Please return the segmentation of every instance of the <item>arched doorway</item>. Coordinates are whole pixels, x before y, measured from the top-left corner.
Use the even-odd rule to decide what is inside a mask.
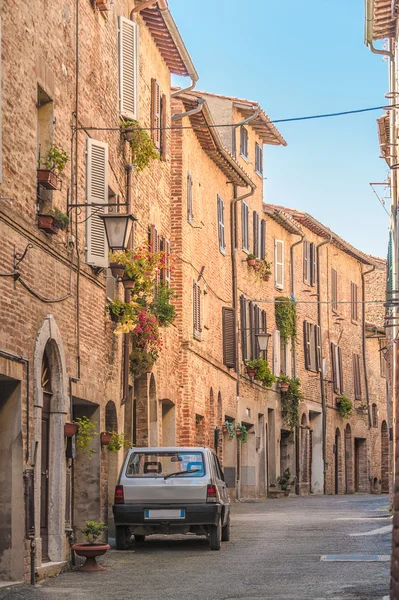
[[[41,467],[40,471],[41,479],[40,512],[40,535],[42,542],[42,562],[50,561],[48,549],[48,527],[49,505],[49,480],[50,458],[50,419],[52,399],[52,374],[46,347],[43,355],[41,377],[41,385],[43,393],[43,403],[41,415]]]
[[[108,534],[109,536],[114,537],[114,525],[113,520],[112,507],[114,500],[114,493],[118,475],[118,457],[117,453],[108,451],[105,446],[103,447],[104,457],[106,462],[107,482],[107,504]],[[117,414],[115,404],[113,401],[108,401],[105,410],[105,430],[108,432],[118,432]]]
[[[389,442],[388,427],[386,421],[384,420],[381,427],[381,493],[389,493]]]
[[[300,462],[300,475],[301,477],[300,488],[302,492],[308,492],[309,476],[309,430],[307,422],[307,418],[306,414],[303,414],[301,420],[300,436],[301,438],[300,451],[301,449]]]
[[[337,427],[335,434],[335,494],[340,494],[342,490],[342,470],[341,447],[341,434],[339,429]]]
[[[348,423],[345,429],[344,439],[345,449],[345,493],[349,494],[353,493],[353,459],[352,436],[351,428]]]

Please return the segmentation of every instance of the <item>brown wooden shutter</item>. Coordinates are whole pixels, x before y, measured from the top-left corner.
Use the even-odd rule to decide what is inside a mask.
[[[358,303],[357,305],[358,298],[358,294],[357,296],[358,289],[357,285],[353,282],[351,282],[351,315],[352,321],[357,321],[358,319]]]
[[[254,310],[254,306],[252,302],[249,302],[249,318],[250,340],[250,359],[252,360],[255,358],[256,354],[255,345],[256,341],[255,336],[255,323]]]
[[[361,390],[361,379],[360,360],[360,356],[356,354],[353,354],[353,366],[354,388],[354,395],[356,400],[360,400],[362,395]]]
[[[304,321],[304,348],[305,364],[305,368],[310,371],[311,365],[311,354],[310,349],[309,328],[309,323],[306,321]]]
[[[304,241],[303,246],[303,263],[304,279],[304,283],[309,284],[309,249],[310,245],[308,241]]]
[[[317,271],[317,249],[315,244],[311,243],[310,253],[311,267],[311,285],[314,286],[316,285]]]
[[[194,220],[193,211],[193,183],[191,175],[188,172],[187,177],[187,217],[190,222]]]
[[[339,375],[339,393],[342,394],[344,393],[343,374],[342,363],[342,357],[341,348],[337,346],[338,355]]]
[[[336,359],[335,344],[331,343],[331,358],[333,377],[333,388],[335,393],[338,393],[337,376],[337,368]]]
[[[162,94],[161,99],[161,107],[160,130],[160,144],[161,156],[163,160],[168,160],[167,130],[167,99],[165,94]]]
[[[160,85],[155,79],[151,79],[151,133],[152,139],[156,148],[160,150],[161,144],[161,132],[160,128],[161,118],[161,104]]]
[[[230,308],[223,307],[222,310],[223,334],[223,361],[226,366],[230,368],[235,368],[236,358],[236,341],[235,332],[234,313],[234,309]]]
[[[338,309],[337,300],[337,272],[334,268],[331,271],[331,280],[332,300],[332,310],[336,313]]]
[[[241,333],[242,359],[245,362],[248,356],[247,349],[247,329],[246,306],[246,298],[242,295],[240,298],[240,311]]]
[[[266,222],[263,218],[261,221],[261,232],[260,253],[260,257],[261,259],[265,259],[266,255]]]
[[[201,334],[201,317],[200,296],[200,292],[201,292],[199,284],[195,280],[193,283],[193,322],[194,336],[199,338]]]
[[[259,216],[258,214],[255,210],[253,213],[253,253],[258,259],[260,255],[259,250]]]
[[[223,252],[225,252],[225,238],[224,215],[224,201],[218,194],[217,199],[218,226],[219,248]]]
[[[256,335],[258,333],[260,333],[261,325],[261,313],[260,309],[256,304],[254,307],[254,339],[255,337],[254,344],[254,352],[255,358],[259,358],[260,357],[260,353],[259,346]]]
[[[170,285],[171,274],[170,253],[170,242],[167,238],[163,237],[161,241],[161,249],[164,254],[163,261],[164,259],[164,264],[165,268],[161,272],[161,281],[165,284]]]
[[[316,344],[316,369],[317,371],[321,371],[322,367],[322,361],[321,340],[321,330],[319,326],[315,326]]]
[[[267,331],[267,315],[265,310],[262,310],[261,313],[261,331],[262,333],[266,333]],[[263,351],[262,354],[263,356],[261,357],[265,360],[267,360],[267,355],[266,351]]]

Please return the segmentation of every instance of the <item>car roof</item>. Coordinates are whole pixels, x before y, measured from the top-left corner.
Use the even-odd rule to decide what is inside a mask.
[[[209,447],[204,446],[202,447],[184,447],[172,446],[168,447],[135,447],[130,449],[130,452],[145,452],[149,453],[154,452],[152,453],[161,452],[193,452],[204,451],[215,452]]]

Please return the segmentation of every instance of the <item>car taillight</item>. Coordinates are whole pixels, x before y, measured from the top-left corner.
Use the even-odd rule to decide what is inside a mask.
[[[216,486],[212,484],[208,484],[207,487],[207,502],[217,502],[217,490]]]
[[[117,485],[115,489],[114,503],[117,504],[123,504],[124,502],[124,495],[123,486],[121,485]]]

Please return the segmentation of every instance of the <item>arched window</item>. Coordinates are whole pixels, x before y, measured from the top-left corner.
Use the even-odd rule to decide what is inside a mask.
[[[372,405],[372,424],[374,428],[377,428],[378,426],[378,419],[377,406],[374,402]]]

